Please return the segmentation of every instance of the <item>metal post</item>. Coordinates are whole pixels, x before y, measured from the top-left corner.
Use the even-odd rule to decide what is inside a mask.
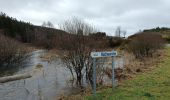
[[[115,64],[114,61],[114,57],[112,57],[112,88],[113,90],[115,85],[115,81],[114,68]]]
[[[96,96],[96,58],[93,58],[93,94],[95,98]]]

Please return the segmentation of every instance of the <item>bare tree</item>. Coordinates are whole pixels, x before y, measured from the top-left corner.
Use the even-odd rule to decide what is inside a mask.
[[[127,30],[122,30],[122,29],[119,25],[116,29],[115,34],[116,37],[121,37],[125,38],[127,32],[125,31]]]
[[[117,37],[121,37],[121,27],[119,25],[116,29],[115,34]]]
[[[47,23],[47,27],[52,28],[54,28],[54,26],[49,20]]]
[[[126,36],[127,31],[123,31],[123,38],[127,37]]]
[[[69,33],[71,33],[66,36],[65,35],[65,39],[63,42],[63,47],[67,52],[66,51],[65,56],[62,57],[62,61],[64,62],[66,66],[70,71],[72,74],[73,78],[76,78],[77,82],[75,83],[80,86],[82,85],[83,77],[85,74],[86,72],[86,79],[88,76],[91,77],[92,68],[91,67],[92,63],[91,60],[90,53],[94,48],[93,42],[94,43],[93,39],[89,36],[88,35],[92,33],[95,33],[95,31],[94,27],[88,24],[83,21],[76,18],[73,18],[73,19],[65,21],[64,24],[61,25],[61,29]],[[75,72],[75,77],[74,75]]]
[[[45,22],[45,20],[42,25],[44,27],[54,28],[54,25],[49,21]]]
[[[44,21],[42,25],[44,27],[48,26],[47,25],[45,21]]]

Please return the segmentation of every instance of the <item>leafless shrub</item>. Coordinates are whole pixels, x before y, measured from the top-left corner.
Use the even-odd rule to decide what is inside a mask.
[[[62,60],[65,64],[68,69],[69,69],[73,76],[74,77],[76,78],[77,82],[77,85],[82,85],[83,77],[85,74],[83,73],[86,73],[86,77],[87,79],[92,77],[92,63],[90,55],[90,53],[95,47],[94,43],[95,43],[93,38],[88,35],[91,33],[95,33],[95,31],[94,27],[88,24],[87,24],[81,20],[77,19],[78,18],[74,18],[71,20],[67,20],[61,27],[61,29],[71,34],[66,35],[62,43],[62,48],[67,51],[66,52],[62,57]],[[75,73],[75,77],[74,74],[73,73]]]
[[[153,53],[157,50],[163,47],[164,42],[160,34],[156,33],[152,33],[146,32],[145,33],[141,33],[132,38],[132,39],[128,45],[127,46],[128,51],[134,54],[135,57],[141,59],[144,57],[152,57]]]
[[[97,76],[97,84],[99,85],[103,85],[105,80],[104,79],[106,74],[105,71],[106,71],[108,67],[105,67],[109,65],[107,61],[106,63],[106,61],[110,60],[106,58],[100,58],[95,60],[97,60],[96,63],[97,61],[96,66],[96,70],[97,74],[96,72]]]
[[[18,64],[23,61],[26,56],[25,56],[27,52],[23,45],[16,41],[12,39],[7,37],[0,33],[0,65],[2,66],[6,66],[16,64]]]

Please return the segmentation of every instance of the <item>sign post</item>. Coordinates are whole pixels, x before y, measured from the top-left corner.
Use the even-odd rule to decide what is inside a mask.
[[[112,57],[112,91],[114,88],[115,84],[115,80],[114,69],[115,65],[114,61],[114,57]]]
[[[93,93],[96,98],[96,58],[93,58]]]
[[[115,64],[114,63],[114,57],[117,56],[117,52],[113,50],[114,51],[108,52],[91,52],[91,56],[93,59],[93,94],[96,98],[96,58],[107,57],[112,57],[112,89],[114,89],[115,83],[114,67]]]

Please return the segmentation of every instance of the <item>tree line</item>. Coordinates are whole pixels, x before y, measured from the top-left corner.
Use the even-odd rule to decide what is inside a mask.
[[[1,12],[0,15],[0,29],[3,29],[5,31],[5,35],[16,38],[20,38],[23,42],[27,42],[26,37],[26,33],[29,31],[34,30],[34,26],[30,23],[22,22],[24,21],[19,21],[16,19],[8,16],[4,13]]]

